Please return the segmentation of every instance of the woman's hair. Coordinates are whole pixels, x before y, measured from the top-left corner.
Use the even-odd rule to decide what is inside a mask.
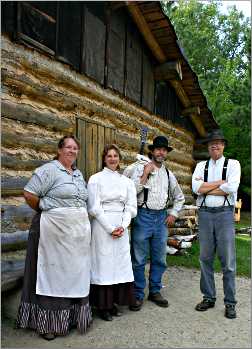
[[[63,148],[65,144],[65,140],[67,139],[71,139],[74,140],[74,141],[77,145],[79,150],[80,148],[80,143],[74,135],[68,135],[63,137],[59,140],[58,145],[58,149],[62,149]],[[58,154],[52,159],[56,160],[55,159],[57,160],[58,158]]]
[[[102,155],[102,168],[104,168],[106,166],[105,159],[106,156],[110,150],[115,150],[119,156],[120,161],[122,158],[119,147],[117,145],[113,144],[108,144],[106,145],[105,145]],[[118,165],[117,169],[120,170],[120,166]]]

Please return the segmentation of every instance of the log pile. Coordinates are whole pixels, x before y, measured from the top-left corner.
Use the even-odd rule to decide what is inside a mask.
[[[169,236],[167,242],[167,254],[180,254],[183,249],[191,247],[193,241],[197,239],[198,222],[197,221],[197,206],[189,205],[184,205],[183,209],[180,212],[179,217],[172,228],[169,228]]]

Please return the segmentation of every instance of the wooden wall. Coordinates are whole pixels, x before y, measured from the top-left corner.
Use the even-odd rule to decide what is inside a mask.
[[[195,162],[192,157],[194,138],[191,132],[162,119],[120,96],[111,89],[105,89],[85,75],[76,72],[61,62],[57,62],[44,54],[20,44],[14,43],[7,37],[3,35],[2,40],[2,206],[2,232],[7,232],[27,229],[31,215],[24,204],[22,193],[23,187],[36,167],[53,158],[55,153],[58,139],[62,136],[69,133],[76,133],[76,118],[82,118],[96,122],[104,126],[115,128],[117,142],[122,151],[123,158],[122,169],[135,160],[139,145],[139,131],[142,126],[149,127],[148,142],[151,143],[154,136],[161,134],[168,136],[171,144],[175,150],[169,154],[168,165],[177,177],[187,198],[188,203],[192,201],[191,192],[191,180],[192,168]]]

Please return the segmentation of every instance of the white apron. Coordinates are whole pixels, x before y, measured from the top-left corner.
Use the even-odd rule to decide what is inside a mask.
[[[91,265],[90,258],[90,251],[91,231],[87,211],[84,207],[80,208],[68,207],[66,208],[57,208],[42,212],[40,223],[40,235],[38,251],[37,272],[36,294],[48,296],[76,298],[86,297],[89,293],[90,283],[90,269]]]
[[[92,233],[91,256],[92,265],[91,280],[91,284],[107,285],[130,282],[134,282],[134,279],[131,261],[129,238],[128,229],[125,229],[123,236],[117,239],[112,239],[111,235],[106,232],[96,219],[92,219]],[[121,226],[122,222],[123,211],[118,209],[115,203],[107,207],[103,206],[104,212],[107,219],[114,228]],[[113,210],[113,205],[118,211]]]

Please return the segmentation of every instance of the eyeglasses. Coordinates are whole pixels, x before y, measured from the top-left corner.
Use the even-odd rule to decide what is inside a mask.
[[[69,146],[65,146],[62,148],[65,148],[69,150],[72,150],[77,151],[80,149],[77,147]]]

